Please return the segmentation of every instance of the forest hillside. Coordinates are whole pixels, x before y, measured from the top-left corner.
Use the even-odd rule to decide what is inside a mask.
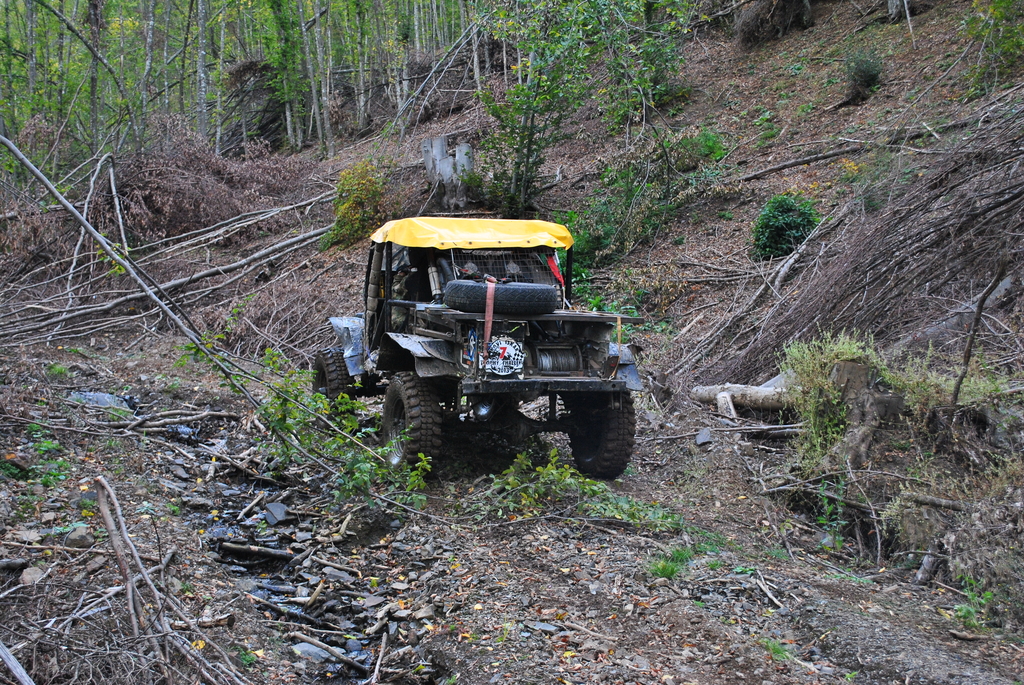
[[[0,679],[3,683],[776,683],[1014,683],[1024,679],[1021,533],[1024,529],[1024,4],[1019,0],[756,0],[525,2],[449,0],[7,0],[0,5]],[[388,464],[382,401],[369,386],[329,399],[315,387],[318,353],[339,343],[327,317],[362,315],[370,233],[389,219],[420,216],[549,219],[573,232],[573,308],[643,319],[617,328],[636,353],[643,390],[634,393],[636,432],[630,465],[615,481],[594,480],[573,467],[571,439],[553,432],[520,441],[445,433],[439,458]],[[523,409],[533,418],[549,410],[543,397]]]

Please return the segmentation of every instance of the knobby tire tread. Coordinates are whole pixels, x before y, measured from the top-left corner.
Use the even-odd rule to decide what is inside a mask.
[[[315,373],[313,381],[313,393],[322,393],[330,400],[334,400],[342,394],[351,394],[355,382],[349,373],[344,360],[344,348],[338,347],[324,349],[319,351],[314,359],[313,368]]]
[[[411,463],[417,463],[419,452],[433,459],[439,457],[442,444],[442,408],[437,390],[427,381],[409,372],[401,372],[392,377],[385,397],[383,422],[385,426],[385,439],[389,441],[394,437],[393,422],[395,403],[402,402],[404,409],[407,440],[401,444],[401,460]]]
[[[635,442],[635,407],[630,393],[624,391],[621,395],[621,408],[617,410],[612,407],[610,393],[585,393],[563,396],[563,401],[571,416],[573,427],[569,434],[571,450],[578,470],[585,475],[609,480],[619,477],[630,463]]]

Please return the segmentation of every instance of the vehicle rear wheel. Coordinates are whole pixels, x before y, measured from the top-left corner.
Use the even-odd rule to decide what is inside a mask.
[[[394,467],[403,462],[415,463],[420,453],[432,458],[439,456],[441,444],[442,410],[439,394],[431,384],[412,373],[399,373],[391,378],[385,396],[382,417],[382,431],[384,439],[390,447],[385,456]]]
[[[336,400],[342,393],[351,395],[354,388],[354,381],[347,368],[344,358],[344,348],[337,347],[320,350],[314,358],[312,368],[314,372],[312,392],[322,394],[331,400]]]
[[[494,303],[494,314],[551,314],[559,306],[559,292],[554,286],[546,284],[519,282],[495,284]],[[446,284],[444,292],[444,302],[446,306],[461,311],[479,313],[485,312],[487,283],[483,281],[461,280],[453,280]]]
[[[569,413],[570,428],[569,433],[570,444],[574,460],[579,471],[585,475],[605,479],[614,479],[623,473],[630,462],[635,441],[635,411],[632,397],[627,391],[618,395],[619,401],[616,408],[613,393],[579,393],[562,395],[563,401]]]

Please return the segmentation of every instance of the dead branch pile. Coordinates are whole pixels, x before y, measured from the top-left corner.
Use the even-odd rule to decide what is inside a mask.
[[[130,156],[118,163],[116,184],[118,208],[110,191],[110,182],[104,174],[102,189],[87,218],[99,229],[117,236],[120,222],[128,227],[130,240],[161,239],[184,234],[227,220],[248,210],[268,209],[278,205],[291,204],[312,194],[307,185],[309,174],[309,161],[297,156],[271,156],[266,144],[250,143],[239,158],[227,158],[218,155],[180,120],[173,117],[161,117],[155,123],[159,128],[154,147],[144,153]]]
[[[313,287],[313,282],[328,273],[345,279],[353,271],[333,269],[344,256],[315,257],[318,240],[325,233],[331,189],[282,207],[270,203],[304,192],[296,162],[263,157],[235,161],[215,157],[185,134],[168,142],[169,148],[131,159],[121,168],[130,171],[118,184],[112,158],[104,155],[84,177],[89,186],[79,203],[42,216],[27,210],[6,221],[10,227],[37,220],[50,228],[47,232],[21,231],[20,236],[35,236],[44,242],[0,256],[0,335],[8,345],[93,336],[115,326],[138,326],[143,335],[168,326],[167,311],[161,311],[115,261],[128,257],[134,268],[185,319],[194,318],[190,328],[213,335],[229,332],[231,318],[239,320],[234,347],[240,353],[256,352],[269,346],[297,351],[299,357],[326,337],[325,317],[339,313],[346,303],[338,298],[340,287]],[[67,220],[75,210],[91,218],[91,225],[105,228],[118,254],[114,259],[93,241],[99,235]],[[254,208],[209,224],[196,224],[190,215],[173,219],[191,203],[201,208],[210,197],[215,208],[207,212],[195,209],[202,219],[218,218],[225,209]],[[256,230],[275,235],[251,245],[241,256],[222,249],[240,236],[250,238]],[[217,196],[235,195],[217,206]]]
[[[1004,256],[1008,261],[1007,273],[1018,285],[1024,272],[1024,251],[1021,240],[1024,228],[1024,112],[1007,107],[983,120],[977,133],[944,155],[940,162],[921,174],[907,187],[905,197],[893,201],[886,213],[858,221],[846,219],[835,239],[816,248],[821,251],[811,268],[806,268],[789,284],[770,313],[737,342],[747,347],[731,361],[703,370],[705,380],[745,382],[774,374],[776,352],[793,340],[811,338],[826,330],[869,333],[883,345],[940,320],[986,287],[993,277],[993,270]],[[985,349],[1004,353],[1001,361],[1019,364],[1021,356],[1019,338],[1001,322],[994,323]],[[1015,298],[1004,298],[1005,306],[1013,308]],[[783,280],[775,279],[774,289],[778,290]]]
[[[972,513],[961,518],[958,525],[947,532],[942,540],[950,559],[950,570],[953,576],[964,579],[966,584],[977,583],[976,592],[991,591],[996,595],[990,609],[1005,630],[1017,628],[1024,622],[1024,590],[1019,581],[1024,568],[1024,553],[1019,545],[1007,542],[1024,538],[1024,490],[1018,487],[1007,487],[1002,495],[977,503]]]
[[[809,0],[756,0],[737,14],[735,24],[737,40],[741,46],[749,48],[782,36],[794,27],[804,29],[813,25],[813,19]]]
[[[242,685],[248,680],[237,671],[227,653],[200,627],[201,618],[190,616],[184,605],[168,590],[170,583],[169,566],[175,558],[176,548],[162,550],[159,557],[145,556],[153,562],[147,565],[127,523],[113,489],[102,476],[95,479],[98,505],[110,550],[96,549],[91,533],[78,547],[57,547],[44,572],[37,567],[28,568],[2,592],[2,641],[16,660],[40,683],[169,683],[181,680],[214,685]],[[118,569],[120,578],[109,572]]]

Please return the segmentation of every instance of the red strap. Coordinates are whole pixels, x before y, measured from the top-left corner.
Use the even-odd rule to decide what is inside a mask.
[[[554,254],[549,254],[547,262],[549,267],[556,279],[563,288],[564,290],[565,283]]]
[[[493,321],[494,305],[494,298],[496,283],[494,280],[487,280],[486,285],[485,314],[483,347],[481,351],[482,359],[486,362]]]

